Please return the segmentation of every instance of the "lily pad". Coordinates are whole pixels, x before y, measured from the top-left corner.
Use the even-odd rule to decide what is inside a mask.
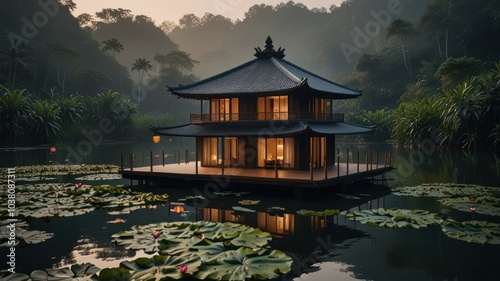
[[[155,280],[176,279],[180,279],[192,275],[198,271],[202,263],[200,257],[190,253],[177,256],[156,255],[151,258],[139,258],[131,262],[127,261],[121,262],[119,266],[132,271],[131,276],[131,280]],[[180,271],[182,266],[185,266],[185,272]]]
[[[495,194],[500,195],[500,189],[493,187],[488,187],[479,185],[467,184],[441,183],[429,183],[420,185],[408,187],[409,186],[395,188],[392,192],[393,195],[405,196],[424,197],[436,197],[440,198],[447,197],[477,197],[483,195],[491,194]]]
[[[243,247],[236,250],[228,251],[214,259],[208,261],[201,268],[193,277],[200,279],[229,280],[243,280],[252,279],[262,280],[275,278],[290,271],[293,260],[281,251],[275,250],[268,255],[259,255],[259,252]]]
[[[5,281],[29,281],[33,280],[26,274],[20,273],[12,273],[7,271],[3,272],[4,271],[0,272],[0,280]]]
[[[90,263],[86,263],[84,264],[76,264],[69,267],[57,269],[52,268],[44,270],[36,270],[31,273],[30,276],[33,281],[59,280],[72,280],[76,281],[87,280],[91,280],[91,276],[101,270],[94,265]]]
[[[452,197],[442,198],[437,201],[442,204],[457,210],[471,213],[475,213],[494,216],[500,216],[500,198],[489,195],[483,195],[476,197]]]
[[[18,201],[16,205],[16,214],[22,217],[32,218],[68,217],[88,213],[98,208],[111,209],[120,209],[131,208],[141,206],[161,204],[167,203],[170,197],[166,194],[159,195],[151,193],[135,192],[125,189],[121,186],[99,185],[95,186],[85,185],[77,185],[70,183],[42,183],[38,184],[17,185],[16,188],[18,193],[16,197]],[[0,200],[0,217],[8,217],[7,208],[7,200]],[[4,199],[4,195],[0,195],[0,199]]]
[[[82,177],[75,178],[75,180],[97,181],[106,180],[113,180],[122,179],[122,176],[119,174],[93,174],[89,175],[83,176]]]
[[[16,227],[15,234],[16,232],[15,241],[15,247],[24,247],[30,244],[37,244],[45,241],[53,237],[54,235],[53,233],[49,233],[44,231],[34,230],[30,230]],[[6,232],[7,228],[3,228],[0,232],[0,241],[7,240],[10,234]],[[0,248],[2,246],[8,247],[13,245],[7,244],[9,242],[5,242],[0,244]]]
[[[260,200],[250,200],[246,199],[248,200],[243,200],[238,202],[239,204],[246,205],[256,205],[260,203]]]
[[[394,208],[390,209],[379,208],[379,209],[357,211],[349,212],[345,211],[341,213],[351,220],[360,222],[360,223],[375,227],[402,228],[413,228],[417,229],[423,227],[433,226],[442,222],[442,219],[434,213],[424,210],[414,210]]]
[[[442,230],[448,237],[464,241],[473,243],[486,244],[500,244],[500,224],[484,221],[473,221],[459,222],[449,219],[451,220],[445,220],[442,224]]]
[[[297,210],[297,214],[305,216],[313,216],[322,217],[335,215],[340,214],[340,210],[338,209],[327,209],[323,211],[316,211],[310,210],[302,209],[298,211]]]
[[[255,212],[257,211],[247,208],[246,208],[239,206],[233,206],[232,209],[236,210],[234,211],[249,212]]]
[[[242,196],[243,195],[249,194],[252,192],[248,191],[250,192],[241,192],[227,191],[224,191],[220,192],[213,192],[215,195],[224,196],[232,195],[238,197]]]

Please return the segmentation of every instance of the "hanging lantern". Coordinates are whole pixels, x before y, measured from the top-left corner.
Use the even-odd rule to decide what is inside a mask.
[[[160,140],[160,136],[159,135],[155,135],[151,138],[153,138],[153,142],[156,144],[157,142],[158,144]]]
[[[174,205],[173,212],[178,213],[183,213],[184,211],[184,207],[180,205],[176,205],[175,207]]]

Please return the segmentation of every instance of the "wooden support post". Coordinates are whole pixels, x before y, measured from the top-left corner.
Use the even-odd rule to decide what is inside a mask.
[[[325,181],[328,177],[328,171],[327,158],[325,154],[324,159],[324,171]]]
[[[274,162],[275,174],[275,178],[278,178],[278,168],[277,170],[278,164],[278,159],[275,159]]]
[[[368,152],[369,151],[365,150],[365,159],[366,167],[366,171],[368,171],[369,165]]]
[[[312,155],[310,155],[310,161],[309,165],[310,171],[310,179],[313,180],[313,166],[312,159]]]
[[[142,160],[141,167],[144,167],[144,149],[142,152]]]
[[[194,170],[195,174],[198,174],[198,138],[196,138],[196,141],[194,153]]]
[[[162,150],[162,166],[165,166],[165,152],[166,151]]]
[[[181,149],[177,150],[177,159],[178,165],[180,165],[181,159],[180,150]]]
[[[389,151],[388,154],[388,165],[391,166],[392,164],[391,151]]]
[[[386,159],[387,155],[387,151],[388,150],[384,149],[384,167],[388,166],[387,165],[387,157]]]
[[[121,163],[120,166],[120,170],[123,171],[124,167],[123,154],[124,153],[121,153],[120,162]]]
[[[358,149],[356,155],[357,169],[357,173],[359,173],[359,151]]]
[[[133,166],[134,158],[133,153],[130,153],[129,158],[130,170],[133,171]]]
[[[185,164],[189,164],[189,152],[187,148],[185,151]]]
[[[379,151],[377,148],[376,153],[376,169],[378,169],[379,163]]]
[[[346,151],[346,173],[348,176],[349,172],[349,148],[347,148]]]
[[[373,170],[373,151],[370,151],[370,170]]]
[[[224,170],[225,162],[224,164],[225,152],[225,141],[224,137],[221,138],[222,142],[222,149],[221,156],[222,154],[221,159],[222,157],[221,162],[221,171],[223,177],[224,175]]]
[[[339,147],[337,150],[337,177],[341,176],[340,175],[340,160]]]
[[[150,172],[153,172],[153,154],[151,150],[150,153]]]

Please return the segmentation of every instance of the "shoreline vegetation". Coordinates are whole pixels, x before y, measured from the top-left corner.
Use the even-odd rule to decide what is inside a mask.
[[[378,126],[376,130],[372,133],[354,137],[339,137],[339,141],[352,142],[372,142],[414,147],[425,146],[430,142],[439,147],[445,147],[467,149],[478,149],[485,148],[496,150],[500,144],[500,60],[494,67],[476,76],[472,76],[452,87],[436,90],[436,94],[429,94],[424,98],[416,99],[406,102],[401,102],[398,108],[355,112],[351,111],[347,113],[347,120],[355,123]],[[50,99],[43,99],[30,93],[25,89],[15,89],[12,85],[5,86],[0,84],[0,144],[0,150],[18,147],[48,146],[73,143],[90,136],[101,138],[100,144],[109,144],[134,141],[148,141],[151,134],[148,128],[152,125],[173,125],[179,122],[176,117],[168,113],[160,114],[150,113],[139,115],[137,108],[132,102],[121,97],[119,93],[110,91],[100,93],[95,97],[83,96],[77,93],[65,98],[56,94]],[[427,87],[421,84],[417,87]]]
[[[297,62],[327,78],[353,88],[363,89],[363,98],[336,102],[335,111],[345,113],[349,122],[377,126],[376,132],[360,136],[339,136],[337,140],[353,142],[380,142],[411,147],[433,145],[458,149],[482,149],[498,151],[500,144],[500,54],[498,48],[500,25],[496,1],[479,0],[473,4],[465,0],[448,0],[402,1],[396,10],[388,8],[387,3],[351,0],[322,9],[308,9],[305,5],[291,1],[274,6],[263,4],[252,6],[241,20],[233,21],[220,15],[206,14],[200,18],[193,14],[184,15],[177,23],[166,21],[159,24],[146,15],[133,15],[131,10],[106,8],[95,14],[72,15],[76,5],[73,1],[53,1],[55,13],[29,41],[19,22],[19,15],[30,15],[41,9],[38,2],[19,0],[23,3],[1,0],[0,18],[6,19],[0,24],[0,149],[7,147],[55,146],[74,143],[90,138],[97,139],[99,144],[126,141],[148,141],[151,135],[150,126],[171,126],[184,123],[191,112],[198,112],[199,104],[189,100],[180,100],[168,94],[165,85],[186,85],[233,67],[253,49],[265,35],[281,34],[279,45],[304,50],[286,57],[292,62]],[[297,25],[290,23],[290,18],[308,19]],[[370,31],[375,23],[378,32]]]

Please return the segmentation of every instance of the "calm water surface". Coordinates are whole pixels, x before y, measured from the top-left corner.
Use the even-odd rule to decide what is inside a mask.
[[[348,147],[350,151],[370,149],[382,151],[386,148],[392,148],[393,164],[398,168],[386,175],[386,181],[375,184],[363,183],[332,191],[313,198],[298,199],[254,193],[242,197],[218,196],[205,201],[187,205],[183,214],[171,212],[171,205],[160,206],[155,209],[141,209],[119,217],[126,219],[126,223],[110,224],[106,222],[116,218],[99,209],[84,215],[53,220],[34,219],[29,221],[30,229],[43,230],[54,233],[54,237],[42,243],[16,250],[16,271],[29,274],[32,270],[64,266],[76,263],[90,262],[101,268],[117,266],[123,260],[131,260],[144,255],[140,252],[130,251],[114,245],[110,241],[110,235],[135,225],[171,221],[188,220],[233,221],[260,228],[273,234],[272,248],[283,250],[302,262],[301,268],[310,272],[292,279],[300,280],[497,280],[500,275],[500,246],[467,243],[446,237],[439,226],[418,229],[398,229],[374,228],[347,220],[342,216],[336,216],[325,219],[300,216],[295,211],[302,209],[322,210],[327,209],[369,209],[381,207],[390,208],[426,209],[438,213],[445,218],[453,218],[457,220],[484,220],[500,222],[498,217],[455,211],[440,205],[432,198],[406,197],[391,195],[391,188],[433,182],[471,183],[500,187],[500,157],[491,152],[472,152],[428,150],[410,150],[380,146],[344,146],[339,147],[342,152]],[[120,164],[120,153],[124,153],[126,166],[129,153],[134,153],[136,166],[149,161],[149,151],[158,156],[165,150],[167,163],[172,163],[176,150],[184,150],[189,143],[182,139],[162,140],[161,146],[145,145],[114,145],[94,147],[86,151],[79,147],[59,148],[55,155],[48,155],[48,149],[8,151],[0,152],[3,167],[14,166],[64,162],[67,158],[70,163]],[[170,194],[172,203],[192,193],[195,187],[181,188],[163,186],[150,188],[146,191]],[[260,204],[250,207],[258,211],[254,213],[234,213],[232,209],[242,198],[260,200]],[[285,213],[278,215],[266,213],[267,208],[274,206],[285,207]],[[93,184],[130,184],[127,180],[87,182]],[[360,199],[347,199],[337,193],[353,195]],[[161,164],[161,157],[154,157],[155,164]],[[2,247],[0,256],[6,257],[6,249]],[[279,280],[291,280],[292,276],[285,276]],[[72,182],[71,178],[65,178],[61,181]],[[76,150],[77,155],[70,155]]]

